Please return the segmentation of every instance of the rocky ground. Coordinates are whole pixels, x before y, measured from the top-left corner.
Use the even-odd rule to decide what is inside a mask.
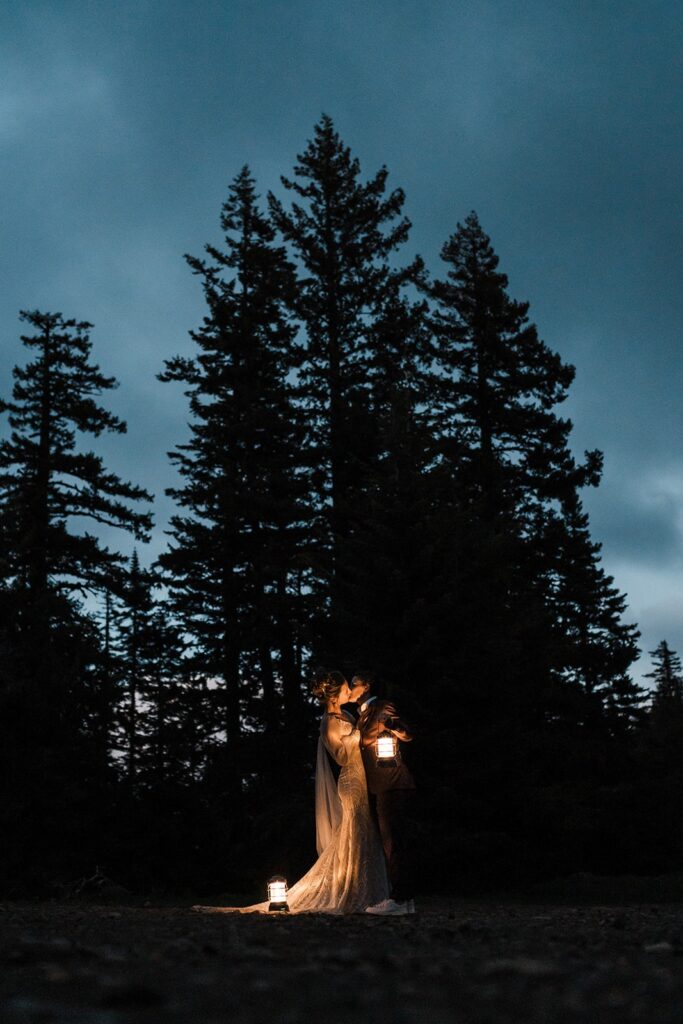
[[[441,899],[422,900],[417,915],[402,918],[205,914],[186,906],[92,904],[87,902],[7,903],[0,905],[0,1020],[5,1024],[132,1024],[150,1022],[165,1024],[259,1024],[263,1022],[430,1022],[561,1024],[565,1022],[683,1024],[683,904],[675,902],[611,904]]]

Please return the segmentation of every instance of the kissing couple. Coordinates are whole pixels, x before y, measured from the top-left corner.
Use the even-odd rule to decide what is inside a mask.
[[[359,671],[349,684],[340,671],[317,670],[311,691],[323,707],[317,751],[315,786],[316,841],[318,858],[309,871],[287,890],[289,912],[348,914],[363,912],[381,915],[414,914],[411,845],[408,841],[408,812],[416,784],[402,759],[399,745],[414,738],[408,726],[400,719],[394,705],[378,695],[374,674]],[[397,738],[395,756],[384,762],[378,755],[377,738],[384,733]],[[238,909],[242,912],[267,912],[268,902]],[[335,782],[335,765],[339,770]]]

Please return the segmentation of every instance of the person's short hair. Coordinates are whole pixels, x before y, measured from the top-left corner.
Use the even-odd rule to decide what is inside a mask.
[[[376,692],[377,680],[376,674],[371,670],[359,670],[354,673],[352,679],[352,684],[360,683],[364,685],[369,692],[374,693]]]

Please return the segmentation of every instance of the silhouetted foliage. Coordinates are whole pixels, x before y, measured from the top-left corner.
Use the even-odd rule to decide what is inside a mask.
[[[11,432],[0,444],[0,685],[3,787],[6,877],[32,891],[99,866],[128,885],[223,891],[250,887],[277,870],[295,876],[307,867],[314,849],[312,774],[316,712],[306,690],[312,665],[373,669],[418,733],[406,754],[418,779],[423,887],[505,884],[571,871],[666,870],[683,854],[683,679],[680,661],[664,640],[653,653],[655,693],[649,710],[629,672],[638,653],[638,628],[625,622],[626,600],[604,569],[581,499],[582,488],[599,485],[603,455],[595,449],[577,461],[570,448],[571,421],[557,414],[574,380],[574,369],[540,339],[526,303],[512,299],[492,243],[472,212],[442,246],[445,277],[429,280],[420,259],[400,261],[409,230],[401,188],[388,191],[386,167],[368,179],[326,115],[283,185],[291,204],[270,193],[265,212],[247,166],[231,182],[221,218],[223,243],[186,260],[202,286],[207,308],[190,356],[168,358],[159,380],[182,385],[189,409],[189,435],[168,454],[178,474],[166,551],[148,568],[143,547],[123,556],[73,524],[84,519],[146,539],[152,520],[133,506],[150,495],[106,470],[98,455],[81,450],[82,435],[124,431],[124,424],[95,401],[115,384],[90,362],[89,325],[38,312],[23,315],[36,332],[24,339],[37,358],[16,372],[12,400],[0,403]]]
[[[383,167],[367,181],[362,181],[359,161],[341,139],[329,117],[324,115],[315,127],[313,138],[297,160],[292,178],[282,177],[283,186],[295,196],[290,210],[273,194],[268,195],[272,220],[300,262],[300,276],[292,307],[304,326],[305,344],[299,375],[301,404],[305,419],[311,505],[317,515],[315,600],[320,613],[320,642],[328,653],[325,659],[342,657],[338,627],[340,575],[344,572],[340,547],[348,539],[353,508],[362,489],[357,470],[365,438],[358,414],[374,354],[368,349],[372,320],[380,314],[387,296],[395,291],[396,273],[389,265],[389,258],[407,238],[410,223],[401,213],[405,194],[398,188],[386,194],[387,169]],[[415,272],[410,267],[402,276]]]
[[[197,357],[171,359],[160,379],[185,383],[192,415],[190,441],[170,453],[184,484],[168,491],[184,511],[171,519],[172,546],[159,559],[168,581],[171,607],[191,642],[194,668],[211,683],[207,695],[214,707],[207,723],[234,814],[241,804],[246,773],[243,765],[255,728],[274,735],[286,719],[289,737],[301,738],[306,726],[301,688],[300,649],[305,635],[308,610],[299,595],[309,569],[302,543],[302,527],[309,517],[303,503],[303,486],[296,472],[301,439],[300,419],[293,406],[291,375],[299,355],[287,305],[294,288],[293,269],[282,248],[275,245],[273,228],[258,208],[254,181],[245,167],[231,186],[221,221],[225,237],[225,252],[208,245],[209,262],[187,257],[191,268],[201,278],[209,311],[200,330],[192,333],[199,350]]]
[[[646,675],[654,681],[655,687],[653,692],[649,717],[649,723],[651,735],[663,758],[678,764],[683,768],[683,672],[680,656],[670,648],[666,640],[662,640],[655,650],[649,652],[653,662],[653,670]]]
[[[131,504],[152,499],[144,489],[123,481],[106,469],[99,455],[82,447],[83,435],[99,436],[103,431],[125,432],[125,423],[96,403],[97,397],[117,384],[91,362],[90,324],[36,311],[20,314],[34,331],[21,339],[35,357],[23,367],[15,367],[12,399],[0,401],[0,412],[8,413],[10,436],[0,441],[0,515],[4,542],[2,593],[6,614],[1,627],[5,652],[1,701],[3,813],[7,852],[12,864],[26,856],[26,846],[36,842],[38,862],[43,854],[51,863],[85,825],[78,817],[91,789],[100,787],[107,767],[101,756],[102,708],[99,632],[80,599],[100,592],[125,559],[102,544],[93,533],[79,531],[74,524],[84,520],[122,529],[146,540],[152,522],[149,514],[135,511]]]

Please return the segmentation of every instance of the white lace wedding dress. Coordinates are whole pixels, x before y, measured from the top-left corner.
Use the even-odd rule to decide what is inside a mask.
[[[338,914],[361,912],[367,907],[388,898],[389,884],[381,841],[370,811],[365,773],[360,750],[360,734],[349,717],[325,713],[321,721],[316,768],[316,823],[318,858],[308,872],[289,888],[287,897],[290,913],[312,912]],[[242,908],[222,908],[243,913],[268,911],[266,902]],[[336,787],[326,752],[326,750],[342,768]]]

